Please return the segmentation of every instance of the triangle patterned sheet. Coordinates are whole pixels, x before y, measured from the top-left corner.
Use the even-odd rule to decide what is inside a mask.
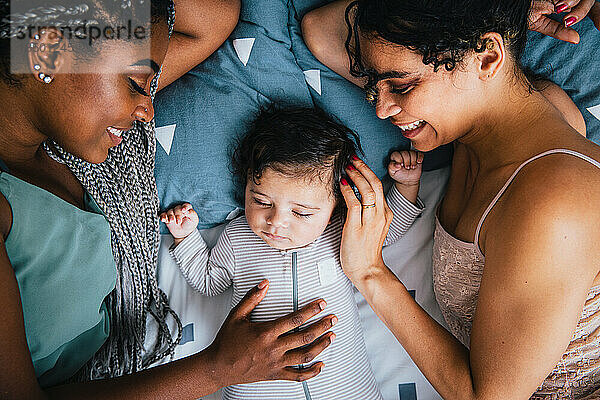
[[[321,89],[321,83],[320,70],[316,69],[312,69],[314,70],[309,70],[303,71],[304,75],[305,75],[305,79],[309,86],[313,88],[320,96],[322,92]]]
[[[236,53],[238,57],[244,66],[246,66],[248,62],[255,40],[255,38],[242,38],[238,39],[233,39],[233,46]]]
[[[166,125],[167,126],[157,127],[155,130],[156,134],[156,138],[167,154],[169,156],[175,132],[176,124]]]
[[[599,120],[600,120],[600,104],[589,108],[586,109]]]

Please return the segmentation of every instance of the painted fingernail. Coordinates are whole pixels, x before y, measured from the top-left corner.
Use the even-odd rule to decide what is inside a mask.
[[[324,310],[326,306],[326,302],[322,300],[323,301],[321,301],[318,303],[320,308],[322,309],[320,310]]]
[[[352,170],[356,170],[356,169],[353,165],[349,165],[348,164],[347,169]]]
[[[357,161],[360,159],[355,155],[354,154],[351,158],[353,159],[351,160]]]
[[[568,27],[569,27],[574,24],[577,20],[578,19],[574,16],[571,16],[565,20],[565,26]]]
[[[345,186],[349,184],[348,183],[346,179],[345,178],[341,178],[340,183]]]
[[[567,10],[568,6],[566,3],[562,3],[558,5],[557,5],[555,9],[556,14],[557,13],[562,13],[566,8]]]
[[[334,325],[338,322],[338,318],[334,316],[331,320],[331,324],[332,326]]]
[[[332,333],[330,336],[330,343],[334,341],[336,337],[335,333]]]
[[[270,282],[266,279],[263,280],[263,281],[258,284],[258,288],[261,289],[265,288],[268,284]]]

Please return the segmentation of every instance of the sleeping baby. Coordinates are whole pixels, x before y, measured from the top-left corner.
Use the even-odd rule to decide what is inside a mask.
[[[320,374],[304,382],[284,381],[268,381],[225,387],[223,393],[224,399],[299,399],[381,399],[367,356],[357,306],[354,299],[353,286],[341,269],[339,254],[344,217],[344,202],[338,186],[349,184],[343,170],[353,168],[351,161],[361,149],[358,137],[351,130],[333,121],[322,112],[314,109],[295,108],[281,110],[273,109],[262,111],[249,131],[238,143],[233,156],[235,175],[244,189],[245,213],[228,224],[213,249],[208,249],[197,229],[198,216],[189,203],[183,204],[160,214],[161,221],[165,222],[174,239],[170,252],[189,284],[204,295],[217,295],[233,284],[232,306],[238,303],[245,293],[264,279],[269,279],[269,292],[251,315],[252,321],[270,321],[296,310],[318,298],[326,299],[328,311],[334,314],[330,346],[320,354],[319,359],[324,365]],[[400,238],[425,208],[417,196],[421,170],[422,154],[409,151],[393,152],[388,170],[395,182],[385,197],[394,215],[385,244],[390,244]],[[307,367],[312,361],[307,360],[307,364],[292,366],[296,368]],[[365,208],[376,206],[364,203]]]

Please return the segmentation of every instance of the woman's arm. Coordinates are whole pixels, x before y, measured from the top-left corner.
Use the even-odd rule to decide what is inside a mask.
[[[319,362],[301,371],[287,366],[310,362],[331,343],[331,333],[325,333],[332,325],[332,315],[323,318],[302,331],[285,335],[325,309],[324,300],[316,300],[298,311],[271,322],[261,323],[251,323],[248,316],[268,291],[268,282],[264,281],[249,292],[241,302],[231,311],[212,344],[206,349],[196,355],[134,374],[119,378],[53,387],[44,391],[38,385],[26,340],[21,301],[17,281],[4,244],[4,239],[12,223],[10,205],[0,193],[0,232],[4,233],[0,238],[0,305],[4,314],[3,324],[0,328],[0,398],[5,399],[139,399],[196,398],[209,394],[226,385],[274,379],[305,380],[319,374],[323,364]]]
[[[249,318],[250,313],[266,294],[268,285],[253,289],[230,314],[221,328],[214,342],[206,349],[195,355],[134,374],[118,378],[58,386],[43,391],[38,385],[26,341],[18,287],[7,258],[3,242],[0,248],[0,301],[5,311],[5,322],[0,332],[0,386],[3,399],[144,399],[185,398],[194,399],[214,392],[220,388],[228,385],[275,379],[302,381],[317,376],[323,365],[320,361],[301,371],[287,366],[310,362],[331,343],[331,333],[322,334],[332,326],[332,316],[325,317],[305,330],[281,336],[300,326],[305,321],[322,311],[321,300],[314,301],[297,312],[268,323],[250,323]],[[308,347],[298,348],[310,342]]]
[[[232,32],[238,21],[240,9],[240,0],[175,0],[176,15],[173,35],[170,40],[159,81],[158,90],[162,89],[202,62],[218,48]]]
[[[301,27],[304,40],[308,48],[319,61],[344,78],[360,86],[364,85],[363,81],[351,76],[349,72],[349,62],[344,44],[347,37],[348,31],[345,19],[345,9],[353,0],[337,0],[307,13],[302,20]],[[530,29],[534,30],[561,40],[575,43],[579,41],[579,34],[571,27],[566,27],[564,23],[559,23],[547,17],[556,12],[555,3],[566,4],[568,8],[562,19],[574,18],[576,23],[589,16],[599,30],[600,28],[600,4],[595,0],[567,0],[563,1],[547,0],[537,0],[533,3],[530,21]]]
[[[217,335],[214,342],[205,350],[195,355],[134,374],[120,378],[55,387],[47,391],[49,399],[137,399],[141,400],[173,398],[184,399],[194,399],[210,394],[223,387],[228,385],[266,380],[279,379],[302,381],[316,376],[324,365],[319,362],[302,371],[287,366],[311,361],[331,343],[330,334],[321,334],[332,326],[331,320],[332,316],[325,318],[305,330],[279,337],[298,327],[311,317],[322,311],[321,300],[314,301],[297,312],[271,322],[263,323],[249,323],[249,317],[251,312],[266,295],[269,282],[263,281],[259,286],[264,285],[261,289],[255,286],[230,313]],[[305,343],[311,343],[307,348],[295,349]]]
[[[349,72],[349,59],[345,47],[345,43],[348,33],[348,29],[345,20],[345,10],[352,0],[338,0],[316,9],[309,12],[304,16],[301,22],[302,35],[306,45],[315,57],[322,63],[338,74],[354,84],[362,87],[365,82],[361,79],[352,76]]]
[[[598,236],[594,229],[600,221],[599,213],[589,214],[600,199],[598,188],[582,205],[581,191],[590,186],[587,178],[568,185],[573,176],[582,176],[582,160],[561,159],[561,171],[548,178],[548,165],[540,161],[533,176],[520,176],[521,186],[512,187],[509,201],[503,196],[503,207],[490,216],[485,241],[486,263],[471,334],[471,352],[434,320],[414,301],[402,284],[385,265],[381,257],[381,244],[390,221],[380,182],[363,162],[353,162],[359,172],[346,170],[365,200],[378,202],[376,209],[363,209],[348,185],[341,187],[349,210],[343,234],[341,257],[343,269],[441,396],[446,399],[527,399],[555,366],[568,344],[581,313],[587,293],[598,271],[595,259],[599,259]],[[584,165],[584,176],[597,180],[597,172]],[[553,199],[530,208],[532,195],[537,199]],[[531,185],[542,177],[545,185]],[[556,159],[548,158],[547,163],[556,163]]]
[[[349,61],[345,46],[348,30],[345,20],[345,11],[347,7],[353,0],[337,0],[307,13],[302,19],[301,26],[303,36],[305,43],[314,56],[322,63],[342,77],[355,84],[362,87],[365,81],[352,76],[349,72]],[[529,28],[561,40],[575,43],[579,41],[579,34],[572,28],[547,17],[556,12],[555,3],[566,4],[568,7],[562,19],[574,18],[576,23],[589,16],[599,30],[600,28],[600,3],[595,0],[567,0],[558,2],[554,0],[536,0],[533,4]],[[579,112],[570,99],[564,99],[562,95],[556,94],[554,88],[550,88],[548,98],[565,116],[570,124],[577,130],[585,136],[585,130],[581,131],[583,117],[576,116]],[[541,92],[546,95],[545,89]],[[552,99],[557,98],[557,103]]]

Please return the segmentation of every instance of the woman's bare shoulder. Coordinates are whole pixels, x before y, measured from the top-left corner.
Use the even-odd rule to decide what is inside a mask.
[[[486,222],[486,228],[480,243],[486,258],[486,264],[501,266],[503,272],[516,278],[540,274],[544,276],[563,279],[576,275],[585,278],[588,289],[600,272],[597,260],[600,256],[600,232],[597,228],[600,224],[600,168],[580,158],[565,154],[553,154],[541,158],[529,164],[522,169],[503,195]]]
[[[574,204],[579,204],[588,211],[593,208],[600,216],[600,208],[594,207],[600,200],[600,148],[587,151],[579,151],[575,154],[560,152],[546,155],[531,162],[524,166],[508,189],[505,196],[509,199],[520,200],[530,199],[516,208],[540,208],[546,204],[551,207],[560,207],[561,203],[566,202],[571,209]]]
[[[600,238],[597,228],[600,223],[600,157],[600,152],[591,151],[584,154],[597,163],[598,165],[577,156],[561,153],[547,155],[527,164],[517,175],[500,200],[496,209],[488,222],[488,236],[508,237],[514,234],[520,237],[527,237],[534,242],[567,243],[563,238],[578,236],[582,246],[592,237],[597,242]]]

